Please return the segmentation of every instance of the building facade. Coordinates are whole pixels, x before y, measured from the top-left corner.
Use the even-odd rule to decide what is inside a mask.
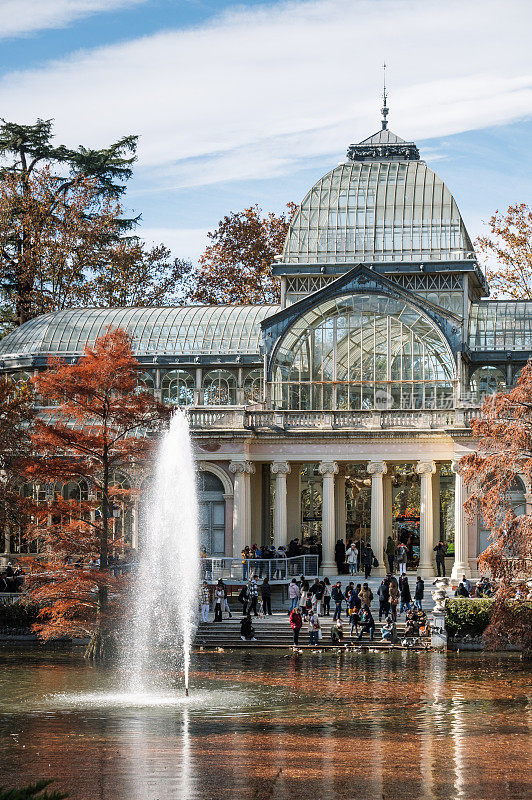
[[[295,212],[282,253],[273,270],[282,290],[280,306],[199,306],[162,308],[71,309],[32,319],[0,341],[0,369],[20,381],[45,368],[50,355],[74,360],[110,326],[128,330],[139,365],[139,383],[167,403],[187,408],[198,466],[203,541],[210,555],[239,557],[243,547],[256,543],[283,545],[296,538],[311,550],[321,546],[323,573],[335,574],[334,545],[339,538],[370,542],[380,564],[376,574],[384,572],[383,549],[388,536],[408,543],[409,565],[423,575],[434,575],[434,545],[445,540],[453,575],[474,574],[488,535],[480,520],[469,521],[464,514],[465,489],[456,467],[460,457],[474,447],[469,424],[487,393],[514,385],[532,350],[532,302],[492,300],[456,202],[443,181],[421,160],[417,146],[394,135],[383,121],[382,131],[348,148],[346,159],[313,185]],[[122,512],[116,519],[117,532],[137,548],[142,534],[142,505]],[[114,478],[121,486],[147,487],[150,477],[124,467]],[[21,550],[17,531],[4,531],[0,539],[4,560]],[[527,486],[518,480],[514,488],[515,506],[524,510],[531,500]],[[91,490],[81,482],[61,488],[66,497],[81,497]],[[54,487],[24,487],[43,499]]]

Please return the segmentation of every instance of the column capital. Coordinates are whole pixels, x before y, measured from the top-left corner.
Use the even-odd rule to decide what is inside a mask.
[[[276,461],[271,463],[270,468],[272,474],[277,475],[286,475],[290,474],[291,470],[290,464],[285,461]]]
[[[416,473],[420,475],[427,474],[434,474],[436,471],[436,466],[434,461],[419,461],[416,466]]]
[[[338,465],[335,461],[329,462],[324,462],[326,461],[320,463],[318,468],[319,472],[322,476],[335,476],[338,472]]]
[[[371,476],[384,475],[387,473],[387,466],[386,462],[382,461],[375,461],[373,462],[368,462],[367,467],[366,466],[367,471]]]
[[[460,474],[461,471],[460,466],[460,459],[453,459],[451,463],[451,468],[452,472],[456,474]]]
[[[232,461],[229,465],[229,471],[233,474],[246,474],[251,475],[255,473],[255,467],[252,461]]]

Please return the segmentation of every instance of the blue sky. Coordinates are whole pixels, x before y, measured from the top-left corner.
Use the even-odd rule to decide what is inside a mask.
[[[38,116],[56,119],[57,139],[71,145],[101,146],[126,133],[140,133],[139,160],[125,200],[142,217],[142,231],[148,241],[166,241],[178,256],[196,258],[206,243],[206,234],[224,214],[256,202],[265,210],[280,211],[288,200],[299,201],[313,182],[343,159],[348,144],[366,137],[379,127],[381,61],[387,60],[391,130],[418,144],[425,159],[449,185],[474,238],[490,215],[514,202],[529,202],[531,193],[532,67],[529,38],[532,19],[531,0],[331,0],[294,0],[287,2],[212,0],[2,0],[0,7],[0,108],[7,119],[31,123]]]

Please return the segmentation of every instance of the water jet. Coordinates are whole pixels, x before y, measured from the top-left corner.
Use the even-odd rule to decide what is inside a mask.
[[[195,464],[187,418],[183,412],[176,411],[159,445],[155,460],[155,475],[145,508],[145,523],[141,528],[138,571],[133,585],[131,622],[125,636],[123,670],[130,688],[136,692],[150,691],[153,687],[153,678],[148,674],[163,649],[172,651],[184,678],[185,696],[188,696],[191,649],[197,621],[197,609],[199,590],[199,535]]]

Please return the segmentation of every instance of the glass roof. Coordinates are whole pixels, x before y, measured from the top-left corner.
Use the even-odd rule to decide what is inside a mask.
[[[469,327],[469,345],[472,350],[491,350],[528,351],[532,350],[532,301],[520,300],[490,300],[471,305]]]
[[[256,354],[260,353],[261,331],[260,324],[263,319],[279,310],[278,306],[201,306],[154,308],[70,309],[41,316],[26,323],[10,333],[0,341],[0,358],[17,357],[25,355],[67,356],[81,354],[86,345],[90,345],[109,328],[123,328],[132,336],[134,354],[140,356],[151,355]]]
[[[378,148],[372,144],[369,149],[374,151],[375,159],[342,163],[318,181],[311,189],[301,203],[290,226],[284,247],[283,262],[288,264],[397,261],[433,261],[460,260],[474,257],[473,247],[454,199],[441,179],[422,160],[400,161],[378,155]],[[395,136],[387,130],[379,136]]]

